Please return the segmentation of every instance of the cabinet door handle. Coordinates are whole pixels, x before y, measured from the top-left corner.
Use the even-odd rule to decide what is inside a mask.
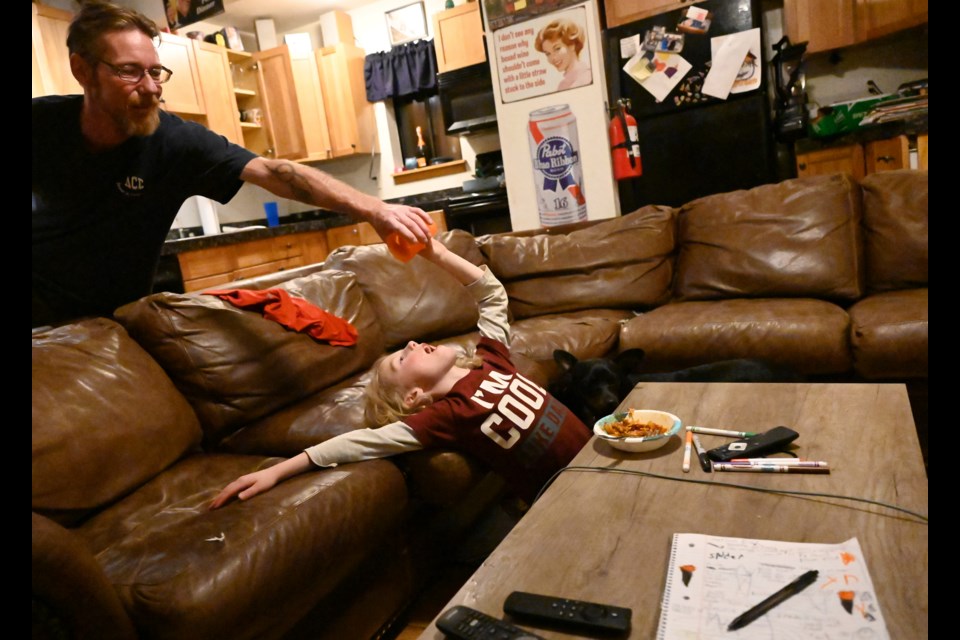
[[[878,162],[893,162],[895,157],[884,155],[883,156],[879,156],[877,159]]]
[[[806,163],[801,162],[801,163],[798,164],[798,168],[801,170],[805,170],[807,168]]]

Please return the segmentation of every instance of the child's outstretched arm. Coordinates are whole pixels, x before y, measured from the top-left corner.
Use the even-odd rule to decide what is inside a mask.
[[[272,466],[240,477],[229,484],[216,496],[209,506],[210,511],[218,508],[235,498],[245,500],[258,494],[267,491],[280,482],[290,477],[306,471],[314,466],[305,452]]]
[[[477,266],[453,252],[435,238],[431,238],[431,242],[421,251],[419,255],[439,266],[455,277],[461,284],[466,285],[472,284],[482,277],[483,271]]]

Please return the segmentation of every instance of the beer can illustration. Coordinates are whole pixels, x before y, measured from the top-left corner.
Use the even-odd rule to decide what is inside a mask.
[[[541,225],[545,227],[587,220],[587,215],[576,123],[576,119],[568,104],[561,104],[532,111],[529,115],[529,136],[540,221]]]

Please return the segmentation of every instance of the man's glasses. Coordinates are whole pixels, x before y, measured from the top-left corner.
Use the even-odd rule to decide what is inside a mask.
[[[145,69],[137,65],[129,64],[117,66],[104,61],[97,59],[98,62],[108,67],[123,81],[130,83],[139,83],[145,75],[149,75],[152,81],[157,84],[163,84],[169,80],[173,72],[169,69],[161,65]]]

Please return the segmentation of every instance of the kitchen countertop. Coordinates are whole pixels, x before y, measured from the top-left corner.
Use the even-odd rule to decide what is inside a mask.
[[[265,227],[261,221],[224,224],[228,227],[241,227],[236,231],[230,231],[214,235],[197,235],[193,237],[177,238],[178,230],[171,231],[161,253],[163,256],[216,247],[221,247],[239,243],[270,238],[292,234],[324,230],[354,224],[358,221],[345,214],[323,210],[317,210],[282,216],[280,225],[273,227]],[[442,209],[448,198],[465,195],[462,188],[453,188],[387,200],[388,203],[416,206],[428,211]],[[187,230],[191,233],[203,233],[198,229]]]
[[[924,117],[907,120],[895,121],[874,125],[859,128],[849,133],[837,135],[825,138],[803,138],[795,142],[795,153],[806,153],[823,149],[862,143],[891,138],[901,135],[911,135],[926,134],[928,130],[928,117]]]

